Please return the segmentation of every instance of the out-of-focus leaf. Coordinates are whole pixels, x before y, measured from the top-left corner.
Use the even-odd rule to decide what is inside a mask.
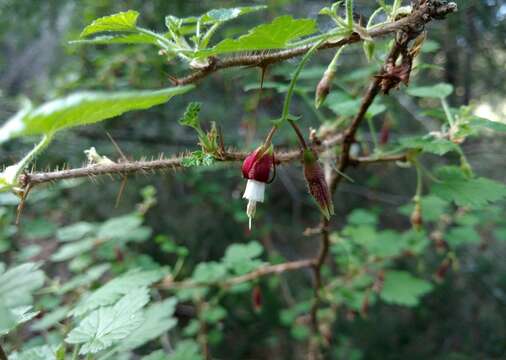
[[[402,271],[386,271],[385,276],[384,284],[379,298],[388,303],[409,306],[414,306],[418,305],[420,298],[425,294],[429,292],[433,289],[433,285],[429,282],[412,276],[410,273]]]
[[[412,96],[430,98],[444,98],[450,95],[453,91],[453,86],[450,84],[444,83],[440,83],[432,86],[414,87],[414,86],[407,88],[407,93]]]
[[[204,262],[198,264],[195,269],[192,275],[193,280],[199,283],[210,283],[224,279],[227,272],[226,268],[223,264],[215,262]]]
[[[480,207],[492,202],[500,200],[506,197],[506,185],[486,178],[472,178],[468,177],[462,172],[460,168],[453,166],[447,166],[439,169],[436,173],[437,178],[442,181],[433,183],[432,188],[432,193],[444,200],[453,201],[459,206]]]
[[[128,111],[146,109],[164,103],[174,96],[184,93],[192,89],[191,85],[151,91],[105,92],[86,92],[76,93],[67,97],[48,102],[34,109],[24,110],[7,121],[0,129],[0,143],[16,137],[43,134],[50,134],[63,129],[77,126],[90,124],[105,120],[122,114]]]
[[[246,14],[262,10],[267,8],[267,6],[262,5],[258,6],[238,7],[232,8],[228,8],[214,9],[209,11],[200,18],[201,22],[206,23],[225,22]]]
[[[61,286],[61,287],[57,289],[57,293],[61,295],[80,287],[88,285],[97,280],[110,268],[110,264],[100,264],[95,266],[94,266],[87,270],[84,274],[78,275],[74,277],[66,283]]]
[[[52,327],[64,319],[67,315],[69,311],[69,306],[62,306],[57,308],[53,311],[44,315],[42,319],[34,323],[30,328],[34,331],[43,331],[48,329]]]
[[[133,31],[136,29],[136,25],[137,19],[140,14],[137,11],[129,10],[125,12],[121,12],[107,16],[99,18],[95,20],[89,25],[84,28],[80,35],[81,37],[85,37],[95,33],[104,32],[110,32]]]
[[[458,227],[454,227],[449,230],[447,234],[445,234],[445,238],[449,245],[453,248],[460,247],[458,246],[469,244],[475,244],[480,242],[481,238],[474,228],[470,226],[460,226]]]
[[[97,225],[91,223],[85,222],[79,222],[72,224],[58,229],[56,235],[59,241],[64,242],[79,240],[85,236],[96,230]]]
[[[430,136],[426,136],[422,137],[413,137],[401,138],[399,141],[402,147],[408,149],[419,149],[423,152],[433,153],[441,156],[451,151],[459,152],[460,149],[459,146],[450,141],[446,139],[437,138]]]
[[[14,353],[9,356],[9,360],[57,360],[55,351],[51,347],[47,345],[42,345],[44,346],[39,346],[19,352]]]
[[[140,287],[148,286],[161,279],[165,272],[157,270],[149,271],[132,270],[110,281],[109,282],[82,299],[74,309],[69,314],[73,316],[80,316],[101,306],[104,306],[112,304],[117,301],[120,297]]]
[[[85,239],[68,243],[60,247],[56,253],[51,256],[51,260],[56,262],[65,261],[71,259],[84,253],[92,249],[97,243],[96,238],[87,238]]]
[[[12,268],[4,272],[4,268],[0,266],[0,302],[8,307],[17,306],[28,305],[32,303],[32,293],[43,286],[44,280],[44,273],[39,269],[39,265],[34,263],[25,263]]]
[[[200,354],[198,345],[195,341],[191,340],[185,340],[178,343],[173,353],[172,353],[165,359],[170,360],[201,360],[204,358]]]
[[[94,38],[90,39],[85,39],[75,40],[68,42],[71,44],[90,44],[97,45],[120,44],[157,44],[157,40],[155,37],[144,34],[130,34],[126,35],[120,35],[114,36],[110,35],[98,36]]]

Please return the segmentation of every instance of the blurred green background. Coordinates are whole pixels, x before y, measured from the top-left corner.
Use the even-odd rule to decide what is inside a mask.
[[[55,229],[79,221],[100,222],[132,211],[141,200],[140,190],[150,184],[156,188],[156,205],[145,215],[145,223],[152,231],[148,241],[137,244],[129,261],[148,267],[151,262],[174,266],[174,257],[159,250],[160,235],[188,248],[187,272],[198,262],[220,259],[228,245],[257,239],[271,257],[292,260],[313,256],[318,250],[318,238],[302,236],[305,229],[317,225],[320,216],[306,191],[299,163],[279,168],[277,179],[270,187],[267,202],[259,206],[254,231],[249,235],[242,196],[243,186],[238,164],[221,165],[130,177],[118,207],[114,206],[121,179],[103,178],[56,184],[33,192],[18,227],[13,226],[14,208],[12,197],[2,194],[0,260],[9,263],[19,259],[46,260],[55,250]],[[200,14],[211,8],[265,4],[270,8],[222,27],[220,35],[243,32],[254,25],[288,12],[297,17],[316,17],[320,8],[330,2],[301,0],[241,1],[136,0],[126,1],[90,0],[51,0],[36,2],[28,0],[0,0],[0,118],[6,120],[17,111],[22,94],[37,104],[79,90],[155,89],[170,86],[169,77],[183,75],[188,71],[179,63],[168,63],[149,46],[81,46],[69,44],[94,18],[133,8],[141,13],[140,24],[161,32],[166,14],[185,16]],[[376,303],[364,315],[349,309],[340,312],[332,331],[336,339],[333,359],[506,359],[506,227],[504,221],[504,202],[472,215],[471,226],[476,226],[480,236],[457,250],[458,266],[447,273],[443,282],[416,308],[404,308]],[[203,126],[215,120],[223,130],[226,146],[250,150],[258,145],[270,126],[268,121],[279,116],[284,96],[274,91],[245,91],[245,85],[259,83],[259,70],[236,68],[214,74],[201,82],[195,91],[147,111],[129,113],[105,123],[63,132],[37,162],[37,170],[66,166],[77,167],[85,162],[84,150],[94,146],[100,153],[116,160],[119,156],[106,135],[107,131],[129,158],[168,156],[198,149],[195,133],[177,123],[189,101],[201,101]],[[417,70],[412,78],[418,86],[444,81],[455,85],[451,106],[471,105],[478,115],[504,121],[506,113],[506,0],[469,0],[457,2],[460,10],[446,21],[431,23],[428,36],[432,49],[422,55],[423,62],[434,66]],[[295,300],[311,294],[309,270],[286,276],[290,285],[282,292],[269,290],[269,283],[263,284],[265,305],[262,315],[241,316],[240,309],[252,310],[248,295],[225,301],[226,308],[239,309],[228,317],[222,338],[212,348],[217,359],[297,358],[302,345],[275,314]],[[408,230],[410,218],[398,210],[410,202],[415,190],[415,172],[381,165],[349,170],[354,182],[343,182],[334,197],[336,213],[331,225],[340,230],[353,209],[363,208],[378,216],[380,229]],[[427,110],[434,104],[416,100],[396,90],[385,102],[390,110],[376,122],[379,130],[385,121],[392,123],[391,142],[401,134],[416,134],[432,130],[437,122]],[[469,140],[462,146],[476,174],[505,182],[506,136],[496,136]],[[359,93],[374,71],[357,45],[342,55],[336,83]],[[300,126],[306,131],[336,117],[329,111],[317,117],[302,97],[296,97],[292,112],[303,115]],[[2,164],[9,164],[20,159],[34,141],[22,139],[1,146]],[[416,261],[399,265],[432,274],[442,260],[430,250]],[[288,82],[287,76],[297,64],[296,60],[270,67],[265,81]],[[286,126],[275,141],[280,148],[294,147],[297,141]],[[323,51],[307,68],[323,70],[333,54]],[[356,13],[371,14],[374,1],[356,1]],[[308,69],[300,84],[313,89],[321,73],[313,77]],[[64,276],[67,270],[58,264],[47,267],[46,273]],[[447,161],[428,157],[426,166]],[[371,141],[365,137],[363,152]],[[30,339],[28,332],[19,338]]]

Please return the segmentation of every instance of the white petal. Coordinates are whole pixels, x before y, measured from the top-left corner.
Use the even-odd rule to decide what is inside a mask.
[[[243,193],[243,198],[256,202],[263,202],[264,200],[265,187],[265,183],[254,180],[248,179],[247,184],[244,194]]]

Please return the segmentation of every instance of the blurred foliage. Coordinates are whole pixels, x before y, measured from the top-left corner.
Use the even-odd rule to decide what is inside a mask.
[[[104,133],[109,132],[129,159],[190,152],[184,171],[130,178],[116,208],[119,180],[73,180],[35,189],[29,196],[19,227],[15,225],[17,198],[8,192],[0,194],[0,335],[10,359],[71,359],[73,350],[98,354],[97,359],[202,359],[202,344],[207,341],[214,359],[303,359],[310,334],[307,316],[313,295],[311,271],[301,270],[237,285],[225,290],[215,284],[270,264],[315,256],[320,239],[300,235],[319,222],[319,214],[306,191],[299,164],[279,167],[277,181],[270,186],[267,202],[258,208],[254,231],[248,233],[239,168],[215,161],[204,146],[216,123],[228,146],[253,150],[280,112],[288,83],[298,61],[293,60],[268,68],[262,92],[258,91],[260,75],[256,69],[226,70],[206,78],[189,94],[174,97],[169,103],[56,135],[52,144],[37,160],[36,169],[81,165],[86,159],[82,151],[93,146],[112,160],[121,157]],[[410,168],[376,165],[349,171],[352,181],[343,182],[334,197],[336,215],[332,220],[330,260],[324,268],[323,306],[319,314],[322,335],[328,343],[328,359],[454,359],[503,358],[506,354],[506,262],[506,237],[504,169],[504,123],[485,120],[477,110],[485,106],[501,117],[505,87],[505,1],[459,1],[459,12],[444,21],[431,24],[408,89],[376,99],[358,136],[358,155],[380,155],[409,151],[416,159]],[[150,44],[71,44],[94,19],[131,9],[141,13],[137,21],[145,29],[164,33],[166,14],[181,18],[204,13],[211,21],[227,19],[227,26],[220,26],[208,45],[223,44],[213,51],[248,44],[247,38],[234,45],[230,40],[260,24],[274,24],[277,16],[290,14],[295,18],[317,18],[320,32],[335,26],[330,18],[317,14],[324,5],[321,1],[275,0],[253,2],[268,8],[236,18],[226,12],[208,13],[211,8],[253,5],[243,1],[145,1],[53,0],[41,2],[34,11],[33,0],[0,1],[0,115],[6,120],[17,112],[21,94],[40,104],[79,91],[115,91],[169,88],[169,77],[187,74],[189,64],[170,57]],[[295,91],[291,112],[301,116],[298,126],[316,128],[322,134],[344,128],[357,109],[365,85],[378,68],[390,42],[378,40],[366,59],[360,46],[348,46],[340,56],[332,91],[319,111],[313,109],[314,88],[332,58],[332,52],[321,52],[302,72]],[[5,166],[19,161],[31,148],[34,138],[20,138],[1,146]],[[201,103],[199,114],[185,113],[185,125],[198,119],[198,131],[178,124],[190,100]],[[285,127],[276,135],[277,148],[295,147],[296,139]],[[355,0],[355,12],[369,17],[376,3]],[[168,290],[169,285],[183,281],[199,285]],[[423,224],[412,223],[418,208]],[[308,35],[307,23],[297,22]],[[281,39],[275,46],[284,46],[288,39]]]

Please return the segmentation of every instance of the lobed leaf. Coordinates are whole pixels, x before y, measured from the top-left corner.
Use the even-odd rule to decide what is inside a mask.
[[[412,96],[428,98],[444,98],[452,94],[453,90],[453,86],[450,84],[444,83],[440,83],[432,86],[412,87],[407,88],[407,93]]]

